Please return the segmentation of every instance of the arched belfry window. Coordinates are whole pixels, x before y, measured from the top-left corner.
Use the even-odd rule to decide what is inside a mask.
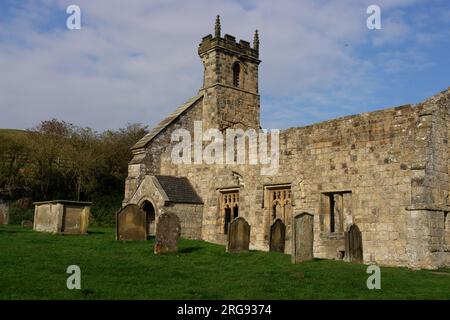
[[[241,67],[239,62],[235,62],[233,65],[233,84],[235,87],[239,87],[240,85],[240,77]]]

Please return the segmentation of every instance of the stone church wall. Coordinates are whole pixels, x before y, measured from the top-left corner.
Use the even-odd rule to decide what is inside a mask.
[[[253,249],[268,250],[268,234],[270,225],[269,208],[264,207],[264,186],[288,184],[292,191],[292,214],[307,212],[315,215],[314,256],[320,258],[339,259],[343,257],[345,228],[352,223],[356,223],[362,232],[363,239],[364,261],[390,265],[406,265],[417,256],[408,255],[408,229],[411,225],[411,212],[413,190],[418,187],[416,194],[428,194],[424,199],[430,203],[445,202],[448,191],[448,153],[445,137],[448,133],[445,117],[436,113],[435,120],[431,118],[424,120],[422,114],[427,112],[425,104],[414,107],[410,105],[346,117],[300,128],[293,128],[280,132],[280,167],[277,176],[260,176],[259,166],[239,165],[173,165],[170,159],[170,128],[150,145],[149,150],[155,150],[154,144],[168,143],[161,151],[160,168],[152,167],[151,171],[166,175],[186,176],[204,201],[201,239],[224,244],[227,236],[221,233],[220,222],[222,218],[219,208],[221,190],[232,188],[240,189],[239,215],[245,218],[251,225],[251,245]],[[329,229],[326,198],[330,193],[340,193],[346,198],[342,212],[341,228],[332,234]],[[444,211],[441,216],[421,214],[416,227],[423,230],[423,224],[436,225],[435,231],[430,231],[420,243],[431,237],[440,251],[445,243]],[[436,173],[428,178],[433,180],[422,186],[414,176],[422,153],[433,149],[436,159],[433,167]],[[199,113],[194,109],[184,116],[184,125],[191,127],[189,123],[199,119]],[[432,133],[433,137],[423,151],[417,141]],[[288,227],[286,252],[290,252],[291,231]],[[189,219],[187,224],[197,224]],[[241,177],[241,182],[236,177],[236,173]]]
[[[184,225],[191,237],[222,244],[227,242],[226,228],[230,205],[227,199],[232,195],[234,215],[244,218],[250,225],[250,249],[269,250],[269,232],[271,223],[281,215],[286,226],[286,254],[291,252],[293,217],[301,213],[314,214],[314,256],[318,258],[341,259],[345,256],[344,233],[350,225],[356,224],[362,235],[363,259],[365,263],[373,262],[384,265],[432,268],[443,265],[450,265],[449,212],[449,131],[450,90],[445,91],[417,105],[408,105],[331,120],[303,127],[286,129],[279,133],[280,155],[278,172],[274,175],[265,176],[260,173],[261,165],[191,164],[175,165],[171,159],[171,133],[178,128],[188,129],[194,139],[194,121],[202,121],[204,130],[211,128],[222,130],[229,128],[260,130],[260,99],[258,90],[259,36],[255,33],[253,48],[245,41],[236,42],[234,37],[227,35],[221,37],[220,19],[216,20],[215,37],[211,35],[204,37],[199,47],[199,54],[204,66],[204,81],[197,102],[168,125],[142,149],[134,150],[134,157],[129,166],[124,203],[136,201],[136,194],[147,175],[153,174],[187,177],[203,202],[203,207],[175,205],[171,208],[183,214]],[[240,74],[234,72],[236,63],[240,64]]]

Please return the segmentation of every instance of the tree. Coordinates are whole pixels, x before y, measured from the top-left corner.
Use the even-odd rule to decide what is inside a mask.
[[[22,140],[18,137],[1,137],[0,142],[0,191],[10,197],[11,197],[25,187],[24,185],[23,170],[26,164],[26,149]]]
[[[101,157],[100,150],[100,143],[98,134],[90,128],[84,128],[78,127],[73,132],[69,140],[69,146],[67,154],[68,160],[69,170],[66,171],[69,176],[70,189],[74,190],[74,198],[79,201],[81,198],[82,194],[87,194],[95,190],[97,186],[96,175],[98,171],[99,161]]]
[[[116,130],[108,130],[100,134],[87,127],[78,127],[64,121],[53,119],[40,123],[32,129],[27,131],[26,138],[19,142],[10,141],[5,139],[0,139],[0,189],[8,189],[11,197],[18,196],[17,190],[21,188],[29,191],[28,196],[32,196],[37,200],[47,200],[59,198],[74,200],[92,200],[93,196],[112,195],[119,197],[123,194],[124,182],[127,175],[127,169],[131,156],[131,146],[147,133],[147,127],[140,124],[129,124],[124,128]]]
[[[69,147],[68,141],[74,130],[73,124],[53,119],[51,120],[42,122],[36,127],[29,131],[29,139],[27,139],[27,147],[32,168],[29,173],[28,178],[28,183],[33,187],[34,193],[43,200],[47,200],[56,196],[64,194],[64,170],[68,159],[66,155]]]

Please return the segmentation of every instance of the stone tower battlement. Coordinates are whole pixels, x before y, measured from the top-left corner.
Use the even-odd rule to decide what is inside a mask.
[[[199,46],[198,52],[200,56],[201,56],[211,50],[219,48],[225,50],[230,51],[233,53],[238,54],[243,58],[251,59],[256,60],[255,62],[259,63],[259,37],[258,30],[255,31],[254,39],[253,44],[253,48],[251,47],[249,42],[244,40],[237,42],[235,37],[226,33],[222,39],[221,34],[221,27],[220,18],[219,14],[216,18],[215,31],[214,37],[210,34],[204,37],[203,37],[202,41]]]
[[[201,56],[211,50],[218,49],[229,51],[233,53],[238,54],[243,58],[249,59],[259,63],[259,39],[257,43],[254,40],[254,45],[253,49],[250,45],[250,42],[243,40],[237,42],[235,37],[226,33],[224,37],[214,37],[210,34],[203,38],[199,46],[198,52],[200,56]],[[256,31],[254,36],[259,37],[257,31]]]

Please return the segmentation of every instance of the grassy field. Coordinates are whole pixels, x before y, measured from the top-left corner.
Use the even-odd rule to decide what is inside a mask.
[[[153,241],[123,243],[115,241],[113,228],[91,228],[87,236],[64,236],[43,234],[13,226],[0,227],[0,299],[450,299],[450,269],[444,269],[437,273],[429,271],[413,271],[403,268],[382,268],[382,290],[368,290],[366,286],[366,266],[338,261],[316,260],[296,265],[291,264],[289,255],[253,251],[239,254],[227,254],[223,246],[210,244],[200,241],[180,240],[180,253],[161,256],[153,255]],[[75,264],[81,268],[81,290],[70,290],[66,289],[67,267]]]

